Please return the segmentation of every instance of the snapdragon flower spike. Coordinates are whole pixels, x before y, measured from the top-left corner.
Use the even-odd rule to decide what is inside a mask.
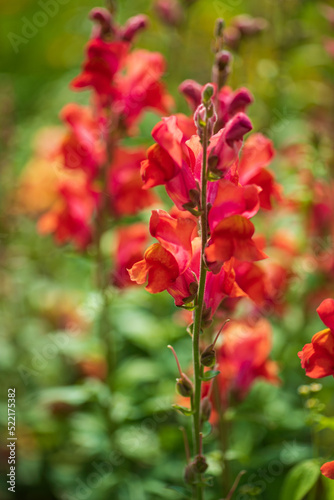
[[[184,397],[191,397],[193,393],[193,385],[191,381],[187,376],[182,370],[178,358],[174,349],[171,345],[166,346],[171,350],[173,354],[176,361],[176,362],[180,376],[181,377],[177,379],[177,382],[176,387],[179,394]]]
[[[334,376],[334,299],[327,298],[323,301],[317,309],[317,312],[320,318],[327,327],[327,328],[315,334],[312,339],[311,343],[305,345],[298,355],[301,360],[301,366],[306,370],[306,375],[312,378],[322,378],[330,375]]]

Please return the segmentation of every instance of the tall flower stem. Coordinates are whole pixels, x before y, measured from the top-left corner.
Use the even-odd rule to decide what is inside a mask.
[[[208,135],[207,124],[203,128],[203,154],[201,178],[201,216],[200,220],[201,230],[201,257],[200,262],[199,285],[194,320],[194,324],[192,344],[193,352],[194,387],[193,410],[193,441],[194,453],[198,456],[201,452],[201,417],[200,413],[201,393],[201,385],[202,387],[199,341],[200,337],[202,318],[207,268],[206,269],[204,254],[207,241],[207,159]],[[196,495],[197,500],[203,500],[203,489],[201,475],[200,473],[196,485]]]

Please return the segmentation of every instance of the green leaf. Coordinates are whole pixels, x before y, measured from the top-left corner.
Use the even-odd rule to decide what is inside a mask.
[[[203,437],[206,437],[210,435],[212,431],[212,424],[211,426],[210,422],[207,421],[203,423],[202,429]]]
[[[194,412],[190,409],[186,407],[177,404],[173,404],[172,407],[176,410],[180,412],[184,415],[186,416],[190,416],[193,415]]]
[[[280,500],[302,500],[307,493],[313,488],[320,474],[320,468],[318,460],[314,460],[306,460],[298,464],[291,469],[285,479],[281,493]]]
[[[201,379],[203,380],[201,381],[208,381],[212,379],[217,376],[220,372],[221,371],[213,370],[209,370],[211,371],[206,371]]]
[[[166,485],[166,488],[177,492],[178,493],[183,497],[181,498],[189,498],[189,492],[184,488],[179,486],[171,485]]]

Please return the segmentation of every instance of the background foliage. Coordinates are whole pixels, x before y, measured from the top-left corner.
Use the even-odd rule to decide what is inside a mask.
[[[71,247],[56,247],[51,239],[38,236],[34,221],[16,212],[13,194],[18,177],[31,156],[35,132],[43,126],[58,125],[58,112],[68,101],[87,103],[87,93],[71,94],[67,83],[78,73],[91,26],[87,18],[89,10],[97,4],[91,0],[70,0],[59,7],[59,11],[15,50],[8,34],[22,35],[26,20],[30,21],[41,8],[35,0],[1,1],[0,86],[1,159],[0,164],[0,312],[1,426],[1,499],[11,498],[6,486],[7,460],[7,387],[16,387],[18,448],[17,497],[21,499],[87,499],[148,500],[183,498],[180,474],[185,460],[179,427],[185,418],[170,409],[174,394],[175,364],[166,345],[172,342],[184,366],[189,365],[191,352],[182,317],[167,294],[152,296],[138,287],[111,297],[110,320],[116,348],[117,367],[109,386],[103,382],[104,348],[96,333],[102,298],[92,287],[93,266],[89,259],[75,253]],[[262,222],[262,229],[269,232],[280,227],[298,237],[299,254],[296,258],[284,315],[280,319],[269,314],[274,330],[273,358],[280,363],[282,383],[279,388],[258,382],[236,412],[230,411],[229,477],[234,478],[241,469],[247,470],[235,498],[277,499],[332,498],[333,488],[329,480],[318,481],[318,457],[330,458],[334,447],[334,416],[333,381],[325,379],[320,393],[298,394],[298,386],[308,383],[296,354],[322,325],[315,312],[324,290],[333,297],[334,287],[317,267],[312,243],[306,229],[311,192],[301,181],[301,172],[310,171],[318,178],[330,179],[333,168],[333,61],[324,48],[324,36],[332,36],[330,25],[321,12],[321,2],[310,0],[257,0],[196,1],[186,12],[186,20],[179,28],[162,25],[147,0],[119,0],[118,17],[120,22],[140,12],[150,15],[151,28],[141,35],[137,45],[164,53],[168,64],[166,81],[180,112],[188,109],[176,88],[186,77],[204,83],[210,79],[212,56],[210,51],[214,21],[220,16],[228,22],[241,12],[266,18],[270,27],[259,35],[243,40],[234,55],[233,73],[229,83],[234,87],[247,86],[256,98],[249,112],[255,129],[272,138],[278,151],[273,167],[287,197],[300,202],[301,211],[291,213],[280,212]],[[159,117],[147,113],[137,141],[151,145],[150,131]],[[221,477],[221,455],[209,452],[211,475]],[[301,145],[303,154],[296,159],[286,154],[288,146]],[[216,448],[217,434],[215,430],[206,438],[208,450]],[[219,481],[207,498],[221,496]],[[106,253],[111,252],[112,238],[106,242]],[[326,251],[332,251],[328,242],[321,241]]]

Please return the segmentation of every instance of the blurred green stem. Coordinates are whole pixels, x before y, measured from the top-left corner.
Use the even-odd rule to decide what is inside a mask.
[[[206,124],[203,131],[203,153],[201,181],[201,254],[198,292],[194,320],[193,343],[194,392],[194,400],[193,429],[194,453],[198,456],[201,452],[201,445],[200,441],[201,425],[200,405],[201,401],[201,384],[202,386],[199,342],[201,329],[205,287],[207,271],[205,263],[205,256],[204,254],[207,241],[207,162],[208,132]],[[196,488],[197,500],[203,500],[203,490],[201,474],[199,474]]]
[[[109,168],[112,161],[113,151],[113,142],[110,130],[107,140],[107,160],[101,172],[100,180],[101,182],[101,197],[100,202],[96,216],[96,232],[95,236],[96,254],[96,278],[97,286],[102,296],[102,306],[99,320],[98,329],[99,338],[103,342],[106,354],[106,359],[108,371],[108,377],[109,385],[111,385],[113,380],[112,374],[115,366],[115,353],[109,318],[109,312],[110,302],[108,294],[109,276],[109,270],[106,265],[101,246],[103,236],[106,230],[106,222],[108,210],[108,195],[107,191],[108,175]]]

